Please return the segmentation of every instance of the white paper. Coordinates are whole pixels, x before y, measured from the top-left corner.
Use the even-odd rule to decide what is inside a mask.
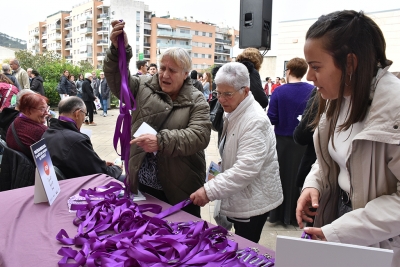
[[[136,132],[132,136],[136,138],[143,134],[152,134],[156,135],[157,133],[157,131],[145,122],[143,122]]]
[[[300,115],[296,118],[300,121],[302,120],[302,115]]]
[[[146,134],[152,134],[156,135],[157,133],[157,131],[145,122],[143,122],[136,132],[133,135],[133,137],[137,138],[138,137],[141,135]],[[154,155],[158,154],[156,153],[158,152],[153,152]]]
[[[93,131],[85,128],[81,128],[80,131],[82,133],[86,135],[90,138],[91,138],[92,132]]]

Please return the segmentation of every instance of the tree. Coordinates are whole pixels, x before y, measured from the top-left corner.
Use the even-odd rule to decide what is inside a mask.
[[[62,73],[66,70],[68,70],[70,74],[76,77],[86,72],[92,72],[93,66],[87,62],[83,63],[79,66],[74,65],[68,62],[64,59],[58,54],[53,51],[47,52],[46,53],[33,55],[33,54],[25,50],[20,50],[22,51],[15,52],[15,56],[19,61],[21,67],[25,69],[30,68],[37,70],[40,74],[44,80],[43,87],[44,85],[45,93],[46,97],[49,98],[50,104],[52,106],[57,106],[60,99],[59,95],[56,89],[58,83],[59,83]]]

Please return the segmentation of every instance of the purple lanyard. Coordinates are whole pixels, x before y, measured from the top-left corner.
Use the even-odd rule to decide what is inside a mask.
[[[25,115],[23,113],[19,113],[19,117],[22,118],[27,119],[31,119],[29,118]]]
[[[150,204],[137,205],[129,198],[118,198],[117,196],[123,188],[118,182],[112,182],[102,187],[80,191],[79,195],[87,199],[87,204],[78,209],[73,223],[78,227],[78,233],[74,238],[70,238],[64,228],[57,234],[56,239],[64,245],[75,245],[81,247],[78,251],[70,247],[62,247],[57,253],[63,257],[59,262],[57,266],[66,267],[86,266],[90,267],[105,266],[111,267],[128,266],[204,266],[215,267],[223,266],[228,267],[241,266],[248,267],[252,266],[265,267],[274,265],[274,259],[267,254],[259,255],[257,249],[249,248],[238,250],[238,244],[232,240],[232,234],[222,227],[210,227],[205,221],[171,222],[162,219],[188,205],[192,201],[186,200],[162,212],[160,205]],[[159,214],[154,217],[147,216],[144,212]]]
[[[78,128],[75,121],[72,119],[68,117],[63,116],[59,116],[59,117],[58,119],[62,121],[71,122],[74,124],[77,129],[78,129]]]
[[[130,188],[129,185],[129,158],[130,154],[131,126],[131,113],[129,112],[136,110],[136,102],[133,95],[128,86],[128,69],[127,65],[125,43],[124,39],[124,35],[122,32],[118,37],[119,68],[121,76],[120,103],[120,114],[118,115],[113,141],[114,148],[117,152],[118,142],[119,141],[121,148],[121,160],[124,160],[125,169],[126,175],[125,184],[126,188]],[[130,196],[130,190],[125,190],[125,196]],[[122,125],[122,132],[120,131]]]

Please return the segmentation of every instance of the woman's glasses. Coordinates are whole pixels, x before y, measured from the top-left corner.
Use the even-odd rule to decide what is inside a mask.
[[[50,109],[50,106],[45,106],[47,107],[37,108],[33,108],[39,110],[43,113],[49,113]]]
[[[220,92],[216,91],[217,97],[218,98],[222,98],[220,97],[227,99],[231,99],[235,93],[239,92],[240,91],[246,87],[241,87],[238,91],[230,92]]]

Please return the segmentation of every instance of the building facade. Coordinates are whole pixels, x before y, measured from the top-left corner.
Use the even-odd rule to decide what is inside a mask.
[[[90,0],[72,7],[71,11],[60,11],[47,17],[46,21],[30,24],[28,30],[28,50],[34,54],[54,51],[71,63],[78,64],[83,61],[89,62],[95,68],[102,69],[105,52],[110,44],[109,37],[111,29],[110,24],[112,20],[123,18],[126,24],[125,29],[134,54],[129,67],[132,71],[136,69],[136,60],[144,60],[159,65],[159,58],[162,52],[169,47],[181,47],[187,50],[192,57],[193,69],[203,70],[215,65],[231,62],[232,48],[238,40],[238,31],[227,27],[221,27],[211,23],[201,22],[185,18],[155,17],[143,1],[113,0],[109,2],[97,0]]]

